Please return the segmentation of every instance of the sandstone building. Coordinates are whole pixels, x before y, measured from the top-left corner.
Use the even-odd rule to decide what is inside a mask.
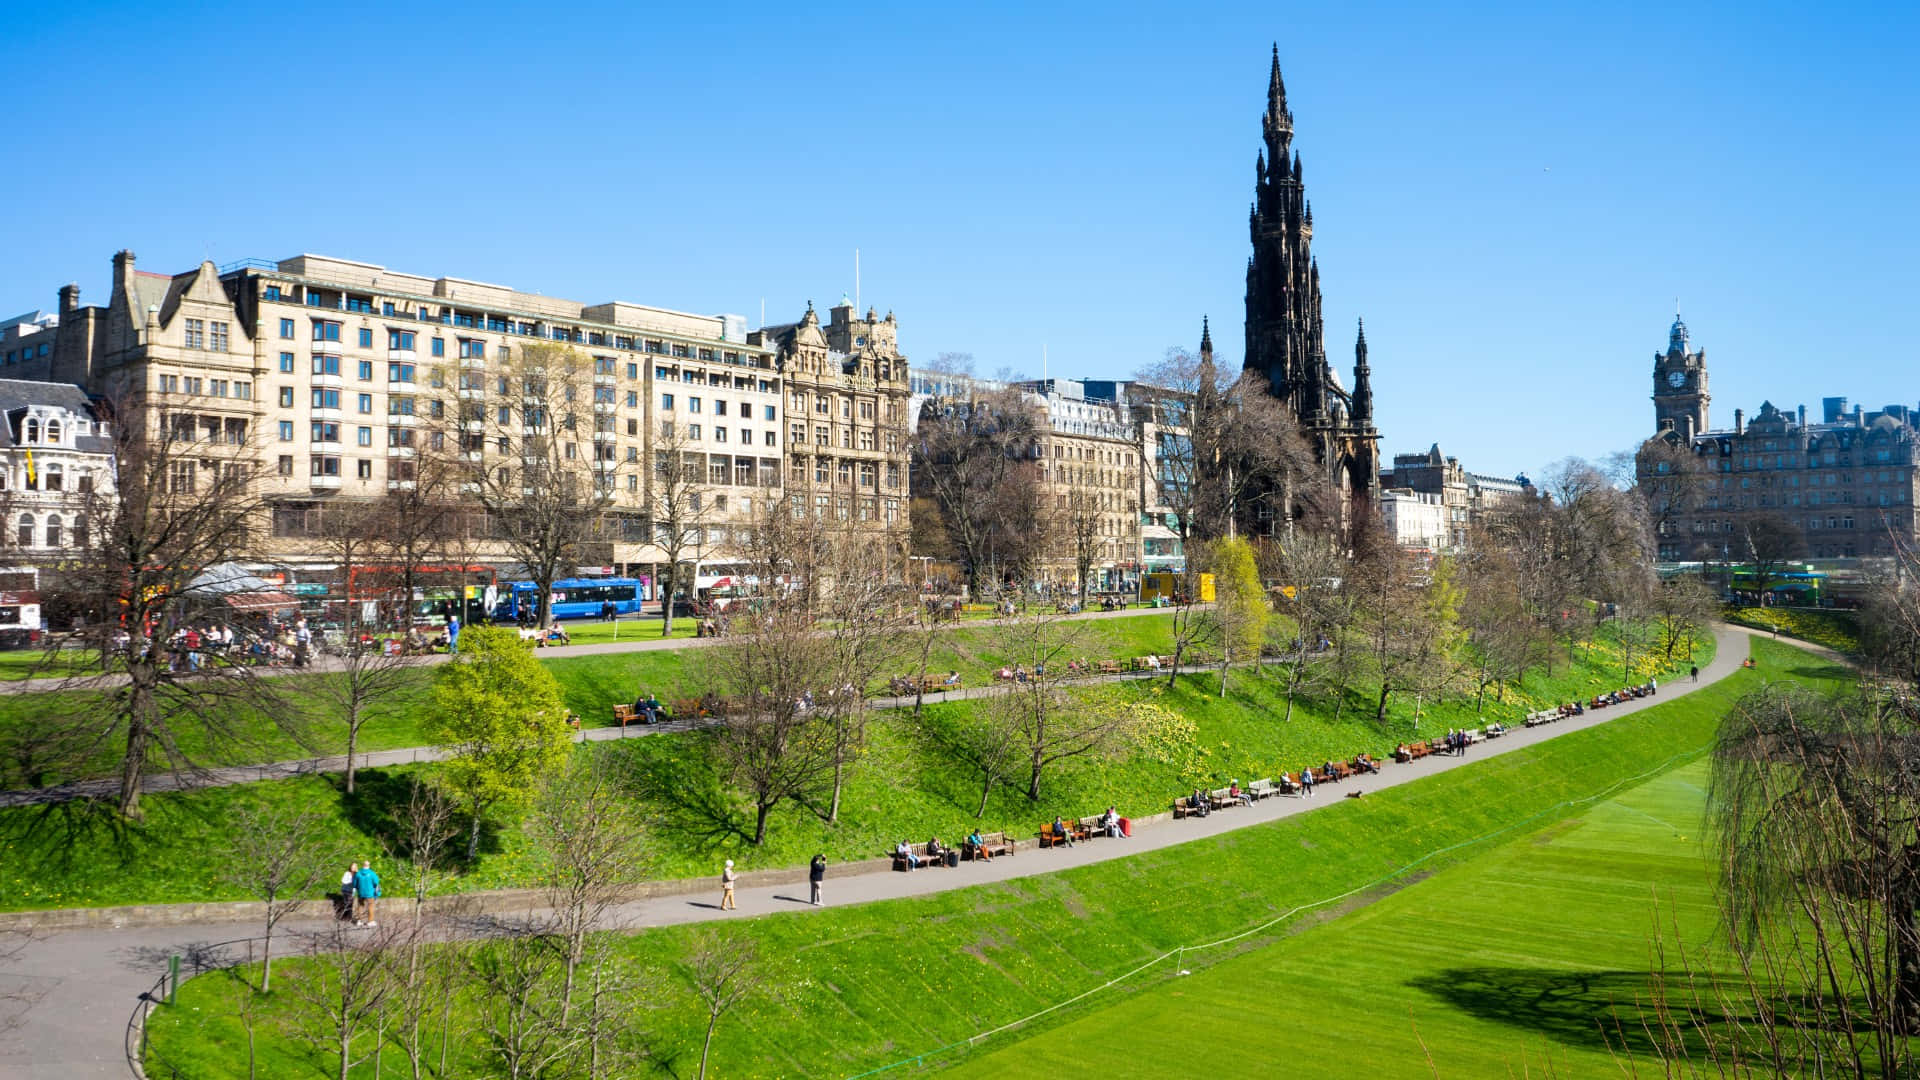
[[[1893,403],[1870,413],[1840,397],[1824,398],[1820,418],[1810,421],[1805,405],[1788,412],[1764,401],[1751,422],[1736,408],[1732,427],[1713,429],[1709,423],[1705,351],[1692,349],[1687,326],[1676,316],[1665,352],[1654,355],[1653,376],[1656,433],[1636,454],[1637,479],[1648,500],[1662,561],[1745,561],[1754,558],[1756,545],[1779,549],[1783,533],[1792,540],[1788,553],[1816,559],[1886,555],[1916,539],[1916,409]]]
[[[642,575],[662,556],[650,540],[645,476],[661,424],[676,425],[676,448],[705,485],[701,511],[710,525],[704,551],[723,557],[728,537],[786,494],[788,476],[801,476],[806,497],[837,492],[821,511],[877,521],[904,534],[906,359],[898,353],[893,321],[838,319],[823,339],[810,311],[799,334],[749,333],[743,317],[697,315],[620,301],[585,304],[465,279],[407,274],[369,263],[311,255],[162,274],[140,270],[131,251],[113,257],[112,294],[101,307],[80,307],[77,286],[62,287],[56,325],[10,336],[0,377],[74,382],[135,421],[247,448],[273,503],[267,558],[292,567],[325,561],[310,541],[326,507],[341,500],[372,500],[413,486],[423,455],[454,452],[470,464],[512,463],[520,388],[506,375],[516,355],[534,341],[566,346],[591,363],[591,403],[581,402],[574,455],[603,467],[615,527],[599,561]],[[490,562],[505,559],[483,513],[474,512],[463,540]],[[788,444],[802,407],[809,437],[804,448]]]

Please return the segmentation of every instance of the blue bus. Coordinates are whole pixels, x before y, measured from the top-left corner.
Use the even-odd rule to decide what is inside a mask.
[[[556,579],[552,591],[552,617],[562,619],[599,617],[602,613],[604,603],[611,602],[619,614],[635,614],[640,612],[646,586],[644,580],[631,578]],[[538,588],[534,582],[516,581],[504,585],[493,613],[494,620],[502,622],[518,622],[523,616],[531,620],[538,612]]]

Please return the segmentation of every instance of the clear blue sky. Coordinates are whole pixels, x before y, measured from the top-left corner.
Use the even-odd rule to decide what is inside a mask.
[[[910,356],[971,352],[980,371],[1038,371],[1044,342],[1054,375],[1120,376],[1196,339],[1205,312],[1227,361],[1239,362],[1246,225],[1270,43],[1278,41],[1314,203],[1331,354],[1346,367],[1355,316],[1365,315],[1387,452],[1441,445],[1477,471],[1507,472],[1630,446],[1651,428],[1651,355],[1663,346],[1676,295],[1711,367],[1716,422],[1768,398],[1785,407],[1840,393],[1867,404],[1920,403],[1910,332],[1916,271],[1920,21],[1914,5],[1738,4],[1490,7],[1258,3],[1227,5],[657,5],[465,5],[430,14],[393,7],[38,5],[9,12],[8,167],[0,170],[0,310],[52,307],[57,286],[76,279],[89,303],[105,299],[111,252],[129,246],[150,271],[314,251],[595,302],[608,299],[784,319],[853,290],[853,249],[862,249],[862,300],[897,312]]]

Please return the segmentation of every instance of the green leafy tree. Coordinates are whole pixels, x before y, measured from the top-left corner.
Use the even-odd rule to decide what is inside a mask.
[[[1247,541],[1236,537],[1220,541],[1212,546],[1216,593],[1214,617],[1219,624],[1222,653],[1220,692],[1225,697],[1229,671],[1235,662],[1257,662],[1264,639],[1269,610],[1252,548]]]
[[[482,819],[491,811],[521,801],[535,789],[537,779],[562,767],[569,751],[570,733],[558,682],[511,629],[471,628],[460,634],[460,653],[436,672],[432,695],[435,742],[454,751],[445,768],[446,783],[465,801],[473,816],[466,857],[477,858]]]

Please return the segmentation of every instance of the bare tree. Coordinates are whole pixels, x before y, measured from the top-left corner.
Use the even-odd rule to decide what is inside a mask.
[[[1259,530],[1284,532],[1296,519],[1326,517],[1332,509],[1313,454],[1284,405],[1268,392],[1267,379],[1258,372],[1227,373],[1219,370],[1208,353],[1196,355],[1175,347],[1157,364],[1140,373],[1141,386],[1135,392],[1135,402],[1154,408],[1166,435],[1156,448],[1161,503],[1173,512],[1172,526],[1190,553],[1194,542],[1222,538],[1259,522],[1276,523],[1279,527]]]
[[[612,441],[598,437],[613,432],[615,402],[612,387],[597,385],[595,361],[564,345],[529,340],[499,366],[509,391],[504,400],[485,401],[487,375],[481,372],[434,373],[443,387],[458,387],[448,407],[463,423],[460,448],[466,467],[460,476],[466,491],[484,507],[496,531],[494,537],[521,563],[538,592],[538,618],[542,625],[550,618],[552,582],[575,571],[585,544],[603,538],[622,465]],[[488,456],[489,438],[496,452]]]
[[[361,579],[394,577],[410,583],[414,576],[414,567],[395,568],[376,560],[393,549],[388,534],[395,521],[389,507],[377,503],[326,507],[321,518],[321,550],[336,567],[342,590],[342,649],[334,664],[311,682],[322,705],[338,719],[346,731],[344,784],[349,795],[356,790],[358,743],[363,726],[397,706],[400,695],[417,687],[416,675],[399,652],[389,653],[375,643],[363,645],[362,639],[381,629],[378,593],[354,591]],[[402,610],[411,613],[412,587],[404,584]],[[415,540],[400,546],[398,553],[408,557],[415,553]]]
[[[221,879],[262,901],[264,911],[261,993],[271,992],[273,934],[277,926],[331,878],[317,846],[323,835],[321,814],[299,805],[271,803],[238,808],[231,817],[231,848],[222,864]]]
[[[1036,454],[1039,436],[1039,410],[1018,390],[986,390],[969,398],[935,398],[924,406],[914,438],[912,474],[916,497],[929,522],[936,522],[965,570],[972,594],[981,597],[987,583],[1026,577],[1045,537]]]
[[[1102,494],[1097,491],[1077,484],[1064,492],[1065,506],[1057,508],[1050,531],[1067,543],[1075,571],[1075,595],[1079,605],[1085,606],[1088,581],[1108,539],[1107,512],[1102,505]]]
[[[696,938],[683,964],[685,975],[708,1014],[697,1077],[704,1080],[716,1031],[722,1018],[739,1005],[763,993],[767,989],[769,976],[752,938],[710,930]]]
[[[644,874],[642,824],[632,793],[626,790],[611,759],[605,754],[575,755],[563,770],[544,779],[535,799],[529,827],[545,858],[543,884],[556,921],[555,929],[565,946],[559,1022],[569,1022],[578,973],[585,958],[587,934]]]
[[[1706,463],[1679,435],[1668,433],[1651,439],[1641,446],[1634,457],[1634,490],[1644,503],[1650,526],[1660,546],[1669,550],[1674,558],[1687,559],[1703,554],[1701,540],[1689,531],[1690,517],[1702,504],[1711,482]]]
[[[662,601],[662,638],[671,634],[675,597],[680,588],[682,565],[697,561],[709,539],[708,516],[712,496],[708,489],[706,454],[693,449],[687,430],[670,419],[660,422],[652,448],[653,464],[647,475],[648,538],[662,553],[659,590]],[[686,580],[693,580],[690,569]]]
[[[1770,687],[1743,698],[1724,724],[1714,750],[1709,817],[1722,849],[1721,902],[1741,957],[1762,963],[1762,978],[1752,979],[1765,1032],[1788,1063],[1822,1062],[1822,1072],[1850,1075],[1905,1075],[1913,1063],[1911,1037],[1920,1030],[1920,845],[1915,836],[1920,817],[1920,771],[1914,768],[1920,723],[1910,686],[1897,695],[1870,690],[1851,697],[1821,698],[1801,688]],[[1791,1005],[1773,995],[1791,995]]]
[[[477,992],[475,1017],[486,1046],[506,1077],[518,1080],[547,1076],[578,1056],[586,1046],[584,1032],[569,1022],[564,982],[565,949],[555,947],[542,921],[529,916],[525,926],[469,951],[469,975]]]
[[[230,620],[221,591],[232,581],[215,570],[251,554],[266,525],[262,483],[254,473],[253,437],[241,420],[137,409],[117,410],[112,432],[118,480],[111,490],[91,493],[86,534],[77,537],[66,570],[50,592],[50,601],[84,614],[101,650],[110,651],[115,629],[128,634],[123,681],[104,689],[102,707],[71,716],[47,737],[74,735],[63,745],[83,762],[93,760],[110,742],[119,741],[119,812],[130,819],[141,817],[141,795],[149,773],[157,768],[188,775],[244,745],[249,735],[242,716],[263,716],[281,733],[306,746],[303,718],[294,710],[273,707],[271,689],[248,668],[223,657],[176,654],[167,643],[173,632],[196,618]],[[74,678],[72,688],[88,688],[88,679]]]
[[[1741,552],[1752,564],[1757,588],[1763,598],[1769,597],[1773,585],[1786,563],[1805,557],[1806,547],[1804,534],[1784,513],[1777,511],[1761,511],[1750,515],[1740,522],[1738,538]]]
[[[1283,722],[1290,722],[1296,698],[1315,681],[1331,651],[1319,648],[1322,640],[1330,641],[1343,632],[1345,609],[1341,602],[1346,560],[1340,547],[1322,535],[1301,531],[1279,543],[1263,546],[1274,566],[1268,575],[1282,582],[1281,611],[1291,617],[1295,633],[1284,664],[1286,700]]]
[[[727,772],[754,804],[755,822],[749,842],[763,844],[771,812],[784,801],[822,802],[844,758],[843,732],[827,714],[860,705],[841,699],[838,659],[829,635],[819,630],[806,597],[802,560],[809,558],[804,540],[809,528],[787,513],[768,514],[754,536],[755,574],[768,592],[734,620],[726,641],[701,653],[707,682],[719,700],[720,712],[715,748]]]
[[[1457,617],[1459,595],[1448,560],[1442,559],[1423,575],[1406,554],[1375,530],[1359,535],[1352,581],[1358,605],[1359,629],[1367,641],[1377,687],[1374,722],[1383,725],[1394,694],[1433,695],[1445,688],[1454,676],[1459,640]]]
[[[307,938],[305,961],[294,969],[293,978],[283,979],[282,990],[293,1002],[288,1015],[290,1033],[331,1058],[337,1080],[349,1080],[350,1072],[377,1052],[382,1041],[377,1037],[366,1043],[360,1043],[384,1009],[395,986],[392,942],[413,931],[395,924],[368,935],[337,925]]]
[[[1026,796],[1038,802],[1046,770],[1064,761],[1124,751],[1148,716],[1135,707],[1067,693],[1060,681],[1085,623],[1046,615],[1026,615],[1000,620],[991,632],[996,652],[1011,659],[1024,676],[1002,686],[985,701],[987,738],[1008,738],[1017,746],[1027,779]]]

